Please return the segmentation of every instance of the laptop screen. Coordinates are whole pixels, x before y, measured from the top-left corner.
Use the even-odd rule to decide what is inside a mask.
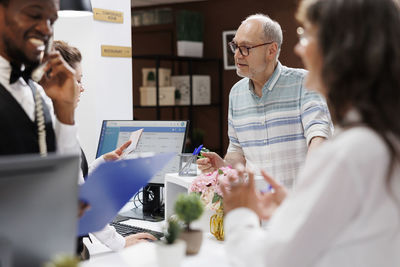
[[[152,121],[130,120],[104,120],[102,126],[96,157],[98,157],[113,150],[129,140],[132,132],[143,129],[143,131],[134,153],[152,152],[156,153],[171,152],[181,153],[184,151],[184,147],[186,136],[188,129],[188,121]],[[179,158],[177,155],[168,165],[151,180],[151,183],[163,184],[165,173],[178,172],[179,164]]]

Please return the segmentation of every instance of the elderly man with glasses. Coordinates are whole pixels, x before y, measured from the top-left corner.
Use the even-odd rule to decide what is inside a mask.
[[[199,168],[204,172],[212,171],[222,166],[242,164],[258,172],[259,169],[264,169],[288,188],[293,187],[295,178],[309,151],[331,135],[333,129],[328,109],[325,100],[317,93],[308,91],[303,85],[303,81],[306,74],[305,70],[285,67],[278,61],[282,40],[282,31],[280,25],[265,15],[257,14],[248,17],[240,24],[233,41],[228,44],[234,54],[237,73],[242,79],[232,87],[229,98],[228,133],[230,141],[226,156],[223,160],[215,153],[202,153],[207,157],[198,160]]]

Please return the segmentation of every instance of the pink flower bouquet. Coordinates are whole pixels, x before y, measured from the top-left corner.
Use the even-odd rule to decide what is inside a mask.
[[[216,211],[223,208],[222,203],[222,193],[220,187],[221,183],[225,185],[229,184],[228,179],[228,173],[236,177],[238,172],[230,167],[222,167],[217,170],[206,174],[202,174],[196,177],[190,186],[189,191],[199,193],[202,200],[206,208],[212,210]]]

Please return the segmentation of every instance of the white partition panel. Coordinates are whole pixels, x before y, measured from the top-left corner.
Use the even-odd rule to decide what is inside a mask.
[[[124,24],[93,20],[93,15],[73,17],[61,14],[55,25],[55,40],[63,40],[80,49],[83,57],[82,65],[83,73],[83,77],[82,81],[86,91],[82,95],[77,109],[76,120],[79,126],[79,133],[81,145],[85,152],[89,163],[95,159],[96,152],[102,120],[107,119],[133,119],[132,102],[132,58],[114,58],[101,56],[101,45],[125,46],[130,48],[131,44],[131,9],[130,0],[91,0],[93,8],[98,8],[116,11],[123,12],[124,16]]]

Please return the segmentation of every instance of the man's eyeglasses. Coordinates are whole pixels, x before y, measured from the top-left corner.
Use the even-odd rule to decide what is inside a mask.
[[[262,46],[267,45],[273,43],[273,41],[257,45],[249,47],[245,46],[239,46],[233,41],[232,41],[228,43],[228,44],[232,52],[235,53],[237,48],[238,49],[239,49],[240,54],[243,56],[248,56],[251,49]]]

